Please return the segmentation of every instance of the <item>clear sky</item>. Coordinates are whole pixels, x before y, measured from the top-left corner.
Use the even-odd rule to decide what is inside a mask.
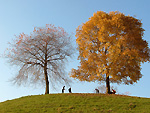
[[[12,41],[15,37],[15,35],[18,35],[23,32],[26,34],[30,34],[33,31],[34,27],[43,27],[47,24],[54,24],[57,26],[63,27],[68,33],[74,33],[73,37],[75,42],[75,31],[78,26],[87,21],[93,14],[93,13],[101,10],[106,12],[115,11],[119,11],[127,15],[135,16],[139,19],[142,20],[143,26],[145,30],[144,39],[150,43],[150,17],[149,13],[150,9],[150,0],[0,0],[0,54],[3,54],[5,50],[8,46],[8,42]],[[35,87],[30,86],[23,86],[19,87],[8,82],[15,74],[17,70],[16,70],[8,64],[6,63],[6,59],[0,57],[0,102],[29,95],[33,95],[44,94],[45,89],[39,86]],[[143,76],[137,84],[131,85],[123,85],[110,84],[117,87],[117,92],[121,94],[127,92],[131,95],[134,96],[146,97],[150,98],[149,82],[150,78],[150,64],[147,63],[142,64],[142,68],[141,73],[142,71]],[[73,81],[75,82],[71,85],[73,93],[93,93],[93,90],[97,87],[101,85],[97,83],[92,83]],[[75,58],[69,62],[66,69],[68,73],[71,69],[71,68],[75,68],[79,65],[79,61],[77,59],[78,54],[76,52]],[[50,89],[50,93],[60,93],[62,86],[58,90]]]

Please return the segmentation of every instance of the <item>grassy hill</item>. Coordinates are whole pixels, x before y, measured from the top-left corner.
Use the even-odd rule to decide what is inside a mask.
[[[150,113],[150,99],[148,98],[133,97],[117,95],[94,94],[93,94],[51,94],[47,95],[42,95],[28,96],[12,100],[10,100],[0,103],[0,113],[47,113]]]

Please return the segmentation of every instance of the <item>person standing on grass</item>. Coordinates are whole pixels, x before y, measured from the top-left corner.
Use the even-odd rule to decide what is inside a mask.
[[[71,92],[71,88],[68,89],[69,93],[73,93]]]
[[[99,90],[98,89],[94,89],[96,90],[96,94],[100,93],[99,92]]]

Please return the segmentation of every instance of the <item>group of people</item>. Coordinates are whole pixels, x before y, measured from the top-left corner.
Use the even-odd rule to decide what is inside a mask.
[[[110,94],[115,94],[116,92],[113,88],[111,93],[110,91]],[[64,94],[65,86],[63,86],[62,90],[62,94],[63,92]],[[73,93],[71,91],[71,87],[68,89],[69,93]],[[99,91],[98,88],[97,90],[96,88],[95,90],[98,95]]]
[[[110,94],[115,94],[116,92],[113,88],[111,93],[110,91]],[[96,88],[95,90],[98,95],[99,91],[98,88],[97,90]]]
[[[63,86],[62,90],[62,94],[63,92],[64,94],[65,86]],[[69,93],[73,93],[71,91],[71,87],[68,89]]]

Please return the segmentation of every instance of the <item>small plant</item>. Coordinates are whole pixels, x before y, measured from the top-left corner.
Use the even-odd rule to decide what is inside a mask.
[[[58,113],[61,113],[61,109],[63,108],[59,107],[58,108]]]
[[[108,113],[111,113],[112,111],[112,109],[110,109],[109,108]]]
[[[70,106],[69,109],[74,109],[76,107]]]
[[[129,110],[131,110],[135,108],[137,106],[135,104],[131,103],[129,105]]]

